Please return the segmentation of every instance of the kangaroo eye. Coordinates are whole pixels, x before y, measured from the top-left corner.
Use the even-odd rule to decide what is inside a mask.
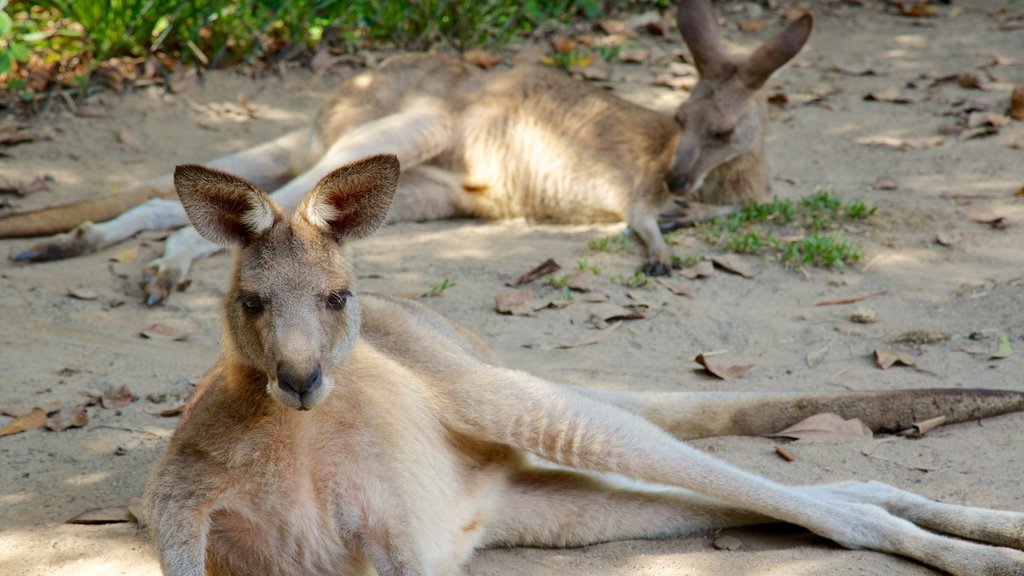
[[[326,305],[330,310],[339,311],[345,307],[347,299],[352,293],[347,290],[339,290],[329,294],[325,300]]]
[[[727,129],[723,130],[712,132],[711,137],[713,139],[720,142],[725,142],[729,141],[734,133],[735,129]]]
[[[237,303],[241,305],[242,309],[247,313],[254,315],[258,314],[263,311],[264,305],[260,297],[255,294],[240,294],[236,300]]]

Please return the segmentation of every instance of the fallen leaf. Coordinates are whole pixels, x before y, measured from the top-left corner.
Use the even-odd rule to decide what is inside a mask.
[[[1002,334],[999,339],[999,343],[997,349],[990,357],[990,359],[1003,359],[1011,357],[1013,353],[1012,347],[1010,343],[1008,335]]]
[[[184,411],[186,404],[182,404],[166,409],[162,410],[156,413],[150,413],[153,415],[161,417],[175,417],[181,415]]]
[[[140,335],[145,338],[154,340],[175,341],[186,340],[187,334],[177,331],[169,326],[161,323],[155,323],[140,332]]]
[[[959,86],[968,89],[981,89],[983,84],[978,74],[973,72],[967,72],[958,75],[956,79]]]
[[[928,17],[936,15],[937,11],[935,7],[927,4],[927,2],[912,3],[896,2],[895,5],[903,16],[912,17]]]
[[[903,94],[899,87],[892,86],[883,90],[866,94],[863,99],[867,101],[874,101],[901,104],[909,104],[917,102],[919,98]]]
[[[561,269],[561,268],[554,259],[549,258],[531,270],[523,274],[514,281],[506,282],[505,285],[511,287],[515,287],[532,282],[537,279],[555,272]]]
[[[646,318],[644,314],[636,309],[623,307],[609,302],[604,303],[597,303],[590,306],[587,310],[589,318],[598,318],[605,322],[613,320],[620,320],[641,319]]]
[[[34,410],[41,409],[48,415],[55,413],[63,408],[63,402],[59,401],[55,401],[48,403],[45,407],[33,406],[16,406],[0,407],[0,414],[16,418],[25,416],[31,414]]]
[[[129,404],[135,400],[135,397],[126,385],[122,385],[117,387],[111,386],[104,390],[99,399],[100,403],[104,408],[111,409],[119,408]]]
[[[111,261],[121,263],[130,263],[136,261],[139,255],[139,247],[132,247],[120,251],[109,259]]]
[[[577,272],[573,277],[571,277],[567,285],[570,290],[578,292],[588,292],[593,290],[597,284],[602,282],[601,278],[588,270]]]
[[[94,105],[77,106],[76,113],[77,115],[83,118],[99,119],[106,118],[109,114],[107,110],[100,106]]]
[[[579,296],[580,301],[588,303],[595,303],[606,302],[610,300],[610,295],[602,292],[588,292]]]
[[[968,128],[987,127],[993,127],[997,129],[1006,126],[1012,121],[1009,116],[996,112],[989,112],[979,111],[968,114],[967,124]]]
[[[526,347],[537,347],[541,349],[568,349],[596,344],[606,339],[622,325],[622,320],[609,325],[605,329],[597,331],[597,333],[589,337],[579,341],[571,343],[561,343],[542,345],[538,346],[530,345]]]
[[[0,146],[10,146],[33,141],[37,138],[33,134],[26,132],[24,125],[10,124],[0,126]]]
[[[501,60],[492,53],[482,49],[470,49],[463,54],[463,58],[469,63],[482,69],[489,70],[500,64]]]
[[[873,183],[872,187],[876,190],[895,190],[899,188],[897,181],[890,177],[886,176],[879,176]]]
[[[841,305],[859,302],[864,300],[881,296],[888,295],[888,290],[871,293],[868,293],[850,296],[832,298],[816,302],[813,306]]]
[[[675,295],[690,297],[697,293],[697,287],[690,284],[688,284],[661,277],[656,277],[656,282],[663,286]]]
[[[906,331],[892,339],[893,342],[898,343],[917,345],[933,344],[950,340],[951,334],[947,332],[939,330],[919,329]]]
[[[844,420],[841,416],[831,413],[820,413],[809,417],[785,429],[773,434],[766,434],[765,436],[775,438],[788,438],[815,443],[832,443],[854,441],[873,438],[872,432],[863,422],[857,419]]]
[[[723,535],[716,538],[712,543],[715,548],[721,550],[734,551],[740,549],[742,546],[742,541],[735,537],[728,535]]]
[[[34,407],[30,413],[16,418],[10,422],[0,430],[0,437],[11,435],[38,428],[43,426],[46,422],[46,411],[41,408]]]
[[[1005,217],[999,214],[990,207],[984,206],[979,207],[974,207],[968,210],[965,214],[967,220],[974,222],[988,225],[995,229],[1003,229],[1008,227],[1009,223]]]
[[[871,308],[860,306],[851,314],[850,321],[861,324],[871,324],[877,322],[877,313]]]
[[[95,508],[87,510],[64,522],[70,524],[95,525],[119,523],[137,523],[138,519],[131,511],[128,506],[118,506],[106,508]]]
[[[855,143],[863,145],[877,147],[884,147],[911,150],[921,150],[935,148],[945,143],[946,139],[942,136],[919,138],[908,138],[906,139],[878,136],[868,137],[856,138]]]
[[[17,195],[23,197],[39,192],[49,190],[48,184],[53,178],[48,176],[38,176],[26,183],[15,185],[7,185],[0,187],[0,193]]]
[[[68,290],[68,295],[76,299],[86,301],[95,300],[99,298],[100,294],[95,288],[82,286],[78,286]]]
[[[874,352],[875,360],[878,367],[884,370],[898,364],[910,367],[916,367],[916,359],[908,353],[900,351],[882,348],[877,348]]]
[[[496,309],[499,313],[524,316],[534,315],[534,294],[532,290],[520,290],[522,291],[506,292],[500,293],[495,295],[495,305]]]
[[[914,423],[910,428],[898,432],[897,435],[918,438],[923,436],[928,432],[944,424],[947,419],[947,415],[941,415]]]
[[[618,57],[622,62],[631,63],[643,63],[647,61],[650,56],[650,51],[647,49],[639,46],[633,47],[627,46],[620,51]]]
[[[768,25],[770,23],[766,20],[742,20],[737,23],[739,31],[745,34],[755,33],[763,31]]]
[[[939,244],[946,247],[955,247],[960,241],[962,239],[959,233],[955,231],[941,231],[936,234],[935,241]]]
[[[777,444],[774,447],[775,452],[782,458],[788,462],[794,462],[795,458],[784,446]]]
[[[1010,106],[1009,115],[1016,120],[1024,121],[1024,84],[1017,84],[1012,90],[1010,98]]]
[[[60,432],[70,428],[77,428],[85,426],[88,422],[88,418],[85,406],[79,405],[66,411],[62,411],[49,419],[46,423],[46,428],[52,431]]]
[[[607,19],[598,22],[598,27],[607,34],[623,34],[626,30],[626,26],[621,20]]]
[[[576,48],[577,44],[575,41],[564,35],[557,34],[551,38],[551,47],[557,52],[562,53],[566,53],[570,52]]]
[[[683,269],[677,273],[683,278],[692,279],[708,277],[712,276],[714,273],[714,265],[711,261],[703,260],[694,265]]]
[[[753,278],[755,273],[751,265],[743,258],[739,256],[731,254],[715,256],[711,259],[713,264],[726,271],[748,278]]]
[[[828,344],[825,344],[820,347],[810,350],[807,354],[805,360],[808,367],[814,367],[821,363],[821,362],[827,354],[829,350]]]
[[[709,362],[705,354],[701,353],[695,357],[695,361],[703,367],[710,374],[723,380],[731,380],[741,378],[747,374],[754,365],[716,366]]]

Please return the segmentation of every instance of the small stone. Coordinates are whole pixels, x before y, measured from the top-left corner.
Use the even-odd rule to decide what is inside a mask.
[[[850,318],[854,323],[869,324],[877,322],[877,314],[873,309],[866,307],[860,306],[852,313]]]

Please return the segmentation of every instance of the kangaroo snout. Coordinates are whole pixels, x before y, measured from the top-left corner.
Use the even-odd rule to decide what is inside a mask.
[[[321,367],[318,365],[311,370],[303,370],[283,364],[279,365],[277,375],[278,385],[285,393],[293,393],[301,397],[308,394],[312,394],[318,390],[322,382],[322,376]]]

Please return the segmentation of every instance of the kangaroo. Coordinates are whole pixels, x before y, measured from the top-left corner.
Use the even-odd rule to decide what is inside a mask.
[[[503,366],[475,335],[415,302],[359,293],[348,247],[383,224],[399,184],[399,162],[394,155],[377,155],[332,171],[316,183],[291,217],[267,194],[245,179],[195,165],[179,166],[174,177],[181,202],[197,232],[211,242],[236,249],[234,271],[225,304],[222,356],[201,380],[146,490],[146,511],[164,573],[169,576],[334,574],[357,575],[457,575],[475,548],[503,546],[579,546],[618,539],[655,538],[779,520],[803,526],[848,548],[865,548],[907,556],[957,576],[1024,574],[1024,517],[1023,513],[942,504],[878,482],[789,487],[740,470],[687,446],[680,440],[710,435],[772,432],[818,410],[863,411],[871,427],[907,426],[914,416],[940,409],[960,420],[1024,408],[1024,393],[978,390],[928,390],[836,396],[598,391],[558,384]],[[600,474],[612,472],[677,491],[612,488]]]
[[[762,87],[771,74],[798,53],[810,35],[812,20],[807,14],[743,59],[726,54],[717,20],[708,0],[682,0],[678,5],[677,25],[695,60],[701,79],[673,117],[640,107],[546,67],[526,66],[486,73],[451,55],[399,56],[342,84],[326,99],[311,126],[262,145],[208,162],[208,166],[235,173],[270,189],[280,185],[272,195],[283,207],[293,211],[306,192],[331,169],[374,153],[396,153],[406,170],[389,220],[420,221],[461,216],[495,219],[523,217],[537,222],[588,223],[626,221],[646,248],[643,270],[650,275],[670,275],[672,256],[659,228],[659,215],[668,204],[733,205],[766,196],[767,186],[763,149],[769,114]],[[149,200],[100,225],[87,222],[12,256],[17,261],[46,261],[95,251],[146,229],[185,226],[186,214],[173,198],[173,181],[169,174],[146,182],[126,193],[0,220],[0,237],[39,235],[66,230],[83,219],[105,220],[134,205]],[[147,268],[144,281],[147,304],[161,303],[185,277],[193,260],[218,250],[189,229],[169,238],[163,255]]]

